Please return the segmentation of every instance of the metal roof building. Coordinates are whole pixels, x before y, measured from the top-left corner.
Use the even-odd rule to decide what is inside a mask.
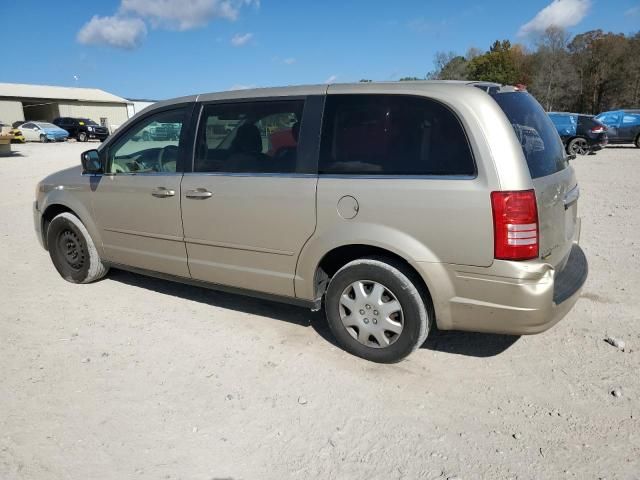
[[[16,121],[33,120],[51,121],[58,117],[73,117],[90,118],[107,127],[112,131],[125,122],[134,112],[132,102],[99,89],[24,84],[0,83],[0,120],[9,124]]]

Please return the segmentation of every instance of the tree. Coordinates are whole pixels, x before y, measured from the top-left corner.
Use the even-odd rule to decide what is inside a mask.
[[[511,44],[507,39],[502,41],[495,41],[488,52],[472,59],[469,63],[467,70],[469,79],[494,82],[504,84],[514,84],[518,82],[518,77],[514,63]]]
[[[605,33],[601,30],[595,30],[576,35],[568,46],[573,63],[579,73],[579,94],[577,104],[582,111],[597,113],[605,109],[624,105],[623,95],[620,95],[624,83],[625,62],[629,40],[622,34]]]
[[[537,50],[532,56],[533,75],[530,90],[538,99],[546,110],[566,110],[573,108],[573,99],[577,93],[576,81],[577,77],[572,66],[567,46],[570,38],[564,29],[552,26],[546,29],[536,40]]]

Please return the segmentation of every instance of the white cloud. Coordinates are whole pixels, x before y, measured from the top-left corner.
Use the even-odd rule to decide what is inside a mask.
[[[252,5],[259,6],[259,0],[121,0],[121,11],[135,14],[147,19],[155,26],[164,26],[181,30],[186,30],[203,26],[216,18],[221,18],[229,20],[236,20],[242,7]]]
[[[625,16],[632,17],[640,14],[640,5],[637,6],[633,7],[632,7],[625,11]]]
[[[285,58],[282,62],[287,65],[291,65],[295,63],[296,63],[297,60],[295,58],[289,57],[291,58]]]
[[[147,28],[142,20],[135,18],[124,18],[116,16],[108,17],[101,17],[96,15],[87,23],[80,30],[77,35],[78,42],[85,44],[103,44],[118,48],[127,49],[133,49],[139,46],[146,36],[147,32]]]
[[[244,34],[236,34],[232,37],[231,42],[231,43],[234,47],[238,47],[246,45],[253,37],[253,33],[248,33]]]
[[[101,17],[95,16],[81,28],[77,35],[78,42],[86,44],[103,44],[118,48],[131,49],[138,47],[146,37],[148,24],[156,28],[167,28],[182,31],[205,26],[211,21],[217,18],[233,21],[237,19],[243,7],[254,6],[258,9],[261,0],[121,0],[118,11],[112,16]]]
[[[331,75],[326,79],[324,83],[328,84],[333,83],[337,80],[338,76],[336,75]]]
[[[228,89],[231,90],[241,90],[252,89],[257,88],[256,85],[248,85],[238,84],[234,84]]]
[[[590,0],[553,0],[551,3],[541,10],[528,22],[520,27],[518,35],[522,37],[530,34],[543,32],[548,28],[552,26],[563,28],[573,27],[582,21],[587,14],[591,5]]]

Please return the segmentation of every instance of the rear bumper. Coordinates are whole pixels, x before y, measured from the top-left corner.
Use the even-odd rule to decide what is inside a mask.
[[[588,264],[584,251],[575,243],[564,268],[558,274],[551,265],[537,262],[513,262],[495,261],[493,266],[486,269],[453,265],[445,267],[439,276],[442,282],[432,290],[438,328],[446,330],[458,330],[519,335],[539,333],[552,327],[568,313],[577,301],[588,274]],[[433,275],[435,267],[422,264],[430,271],[426,275]]]

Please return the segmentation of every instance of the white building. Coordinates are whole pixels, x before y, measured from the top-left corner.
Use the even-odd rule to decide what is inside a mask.
[[[5,83],[0,83],[0,120],[8,124],[18,121],[32,120],[51,121],[58,117],[72,117],[89,118],[107,127],[112,131],[116,129],[135,113],[133,103],[125,99],[99,89]]]
[[[157,102],[157,100],[139,99],[128,99],[128,100],[133,106],[133,113],[136,114],[143,110],[147,107]]]

